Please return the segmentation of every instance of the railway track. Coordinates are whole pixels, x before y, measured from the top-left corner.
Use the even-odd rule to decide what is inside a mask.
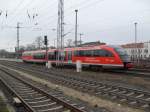
[[[141,69],[131,68],[133,69],[125,70],[111,69],[104,69],[103,72],[108,73],[115,73],[117,76],[117,74],[120,75],[121,74],[122,75],[126,75],[136,77],[141,77],[150,78],[150,70],[146,69]],[[28,63],[29,66],[34,68],[35,66],[37,68],[38,67],[38,69],[45,69],[43,70],[47,71],[47,67],[46,69],[45,66],[37,66],[29,64]],[[17,64],[21,64],[21,62],[14,62]]]
[[[150,71],[149,70],[135,69],[131,69],[127,70],[107,70],[104,72],[114,73],[118,73],[119,74],[131,76],[142,77],[150,78]]]
[[[92,80],[79,77],[75,76],[69,76],[62,73],[63,74],[59,74],[51,71],[52,72],[48,71],[34,68],[29,68],[32,66],[21,65],[20,63],[19,67],[17,64],[13,64],[13,67],[12,65],[8,65],[16,69],[19,69],[26,72],[31,73],[32,73],[32,75],[40,77],[50,81],[54,83],[61,84],[65,85],[65,86],[73,88],[83,92],[86,92],[92,95],[94,95],[98,97],[109,99],[123,104],[127,104],[130,106],[137,108],[149,110],[150,108],[150,92],[148,91],[139,90],[134,88],[126,87],[115,84],[103,82],[99,82]],[[6,63],[5,64],[6,66]]]
[[[150,73],[150,69],[143,69],[135,68],[131,68],[130,70],[142,72],[145,72]]]
[[[136,77],[144,77],[142,78],[146,77],[144,78],[150,78],[150,70],[146,69],[141,69],[131,68],[133,69],[125,70],[111,69],[105,69],[101,72],[110,73],[115,73],[117,75],[121,75],[119,74],[123,75],[126,75]],[[48,70],[44,67],[46,66],[38,66],[39,69],[43,69],[47,71]],[[36,67],[37,69],[37,66],[29,64],[28,65],[32,67]],[[19,63],[21,62],[17,62],[15,63]]]
[[[88,112],[84,106],[83,105],[79,105],[75,103],[74,103],[68,99],[67,99],[58,92],[59,93],[54,92],[50,94],[51,93],[45,92],[47,91],[40,89],[45,87],[41,87],[41,85],[34,84],[28,83],[31,81],[26,81],[21,78],[22,77],[15,76],[15,74],[8,72],[9,71],[1,68],[0,69],[0,73],[1,80],[6,87],[21,100],[24,106],[28,111],[29,112]]]

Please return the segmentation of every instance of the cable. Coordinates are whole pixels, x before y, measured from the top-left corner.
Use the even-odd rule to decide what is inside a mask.
[[[15,12],[21,5],[25,0],[23,0],[19,2],[16,6],[16,9],[15,7],[13,11],[12,12],[12,13],[16,13]]]
[[[23,1],[20,1],[16,7],[16,9],[15,7],[13,11],[12,11],[15,15],[16,10],[22,5],[25,0],[21,0]],[[13,20],[12,18],[10,22]],[[14,18],[15,18],[15,17],[14,16]]]
[[[96,4],[97,5],[98,2],[101,2],[105,0],[97,0],[89,4],[87,4],[88,2],[86,2],[86,0],[84,0],[83,2],[80,3],[83,3],[86,2],[87,5],[84,4],[83,7],[77,8],[81,10],[82,9],[82,10],[85,9],[86,7],[90,7],[90,5],[93,6],[93,4]],[[74,14],[72,13],[74,10],[69,12],[67,15],[65,15],[65,18],[68,17],[70,14]],[[47,24],[50,24],[51,22],[48,23]],[[55,21],[53,20],[52,22]],[[92,5],[91,5],[92,4]],[[72,7],[71,7],[72,8]],[[45,24],[44,24],[45,25]]]
[[[75,6],[82,4],[85,2],[87,3],[87,0],[85,0],[77,4],[67,8],[67,10],[69,10]],[[57,20],[57,13],[51,16],[48,16],[46,19],[53,18],[53,19],[56,18]],[[65,8],[65,10],[66,10],[66,9]],[[44,19],[44,20],[45,20],[45,19]]]
[[[46,19],[53,18],[55,18],[56,17],[57,19],[57,11],[55,14],[51,16],[47,16]],[[74,7],[72,6],[66,9],[68,9],[68,10],[72,7]],[[80,3],[80,4],[84,3],[83,2],[84,1],[81,2]],[[86,0],[84,0],[85,3]],[[76,5],[77,5],[77,4],[76,3]],[[42,18],[42,20],[43,20],[43,19]],[[45,19],[44,18],[44,20],[45,20]],[[40,19],[40,21],[41,21],[41,20]]]
[[[19,10],[21,11],[25,9],[25,7],[28,7],[33,4],[31,4],[32,1],[32,3],[36,0],[32,0],[28,2],[28,3],[23,6],[24,7]],[[13,22],[17,17],[16,15],[12,20],[12,22],[10,21],[12,24]],[[20,18],[21,17],[17,18],[20,19]],[[26,0],[24,0],[24,1],[25,1]]]
[[[34,22],[36,18],[35,19],[30,22],[33,22]],[[44,1],[43,5],[45,3]],[[35,6],[34,7],[35,9]],[[23,9],[23,8],[22,7],[22,9]],[[25,15],[26,15],[26,14],[25,13]],[[38,13],[38,15],[39,15],[39,14]],[[37,22],[36,21],[36,23],[37,23]],[[33,23],[33,24],[34,24],[35,23]]]
[[[51,16],[41,17],[40,16],[39,22],[44,20],[55,16],[57,14],[55,14]],[[51,6],[55,6],[54,5],[56,1],[54,3],[53,1],[53,5],[52,3]],[[48,9],[48,8],[47,7],[47,9]],[[49,13],[49,12],[48,11],[48,13]],[[46,14],[45,13],[45,15],[46,15]],[[42,19],[41,20],[41,18],[42,18]],[[46,19],[43,19],[44,18]]]

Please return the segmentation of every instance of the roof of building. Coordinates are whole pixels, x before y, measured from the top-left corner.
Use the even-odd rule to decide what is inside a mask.
[[[144,48],[144,43],[128,43],[130,44],[120,45],[124,48]]]

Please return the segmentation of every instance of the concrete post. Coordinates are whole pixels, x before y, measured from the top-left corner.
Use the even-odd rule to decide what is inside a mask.
[[[52,64],[49,60],[48,62],[47,64],[47,68],[50,68],[48,69],[52,68]]]
[[[82,72],[82,65],[81,61],[78,60],[76,63],[76,68],[77,72]]]
[[[48,63],[46,62],[45,66],[46,64],[46,69],[48,67]]]

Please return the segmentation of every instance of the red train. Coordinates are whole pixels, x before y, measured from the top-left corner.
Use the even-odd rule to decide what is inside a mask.
[[[48,52],[48,61],[52,61],[50,62],[55,65],[55,64],[61,62],[59,61],[56,60],[62,60],[60,61],[65,65],[75,65],[78,60],[80,60],[81,61],[83,66],[85,65],[87,66],[103,68],[127,68],[127,69],[132,67],[132,64],[129,57],[128,56],[125,52],[124,49],[118,46],[100,45],[99,46],[83,47],[69,48],[65,48],[62,52],[62,50],[53,49],[49,49]],[[22,60],[25,62],[31,62],[42,63],[46,62],[46,55],[45,50],[39,50],[37,51],[28,51],[24,52],[22,56]]]

